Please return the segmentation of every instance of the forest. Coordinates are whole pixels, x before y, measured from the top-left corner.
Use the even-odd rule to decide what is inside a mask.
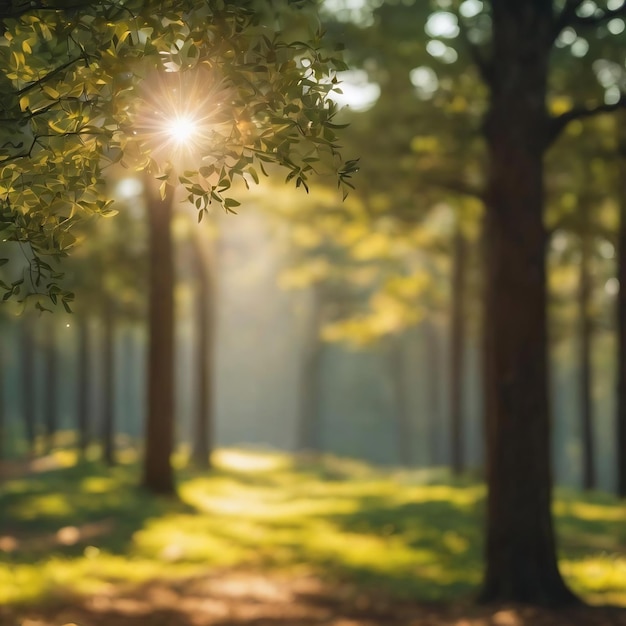
[[[603,0],[0,0],[0,626],[626,626],[626,292],[619,287],[626,278],[626,1]]]

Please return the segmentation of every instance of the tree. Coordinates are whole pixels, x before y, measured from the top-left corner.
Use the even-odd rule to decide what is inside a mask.
[[[450,352],[450,414],[451,436],[451,461],[453,472],[458,475],[462,473],[465,468],[465,462],[463,449],[464,441],[463,416],[463,370],[465,351],[465,334],[464,330],[465,316],[466,265],[468,256],[466,252],[467,244],[461,226],[457,224],[453,236],[453,248],[451,292],[451,329]]]
[[[35,372],[35,352],[34,329],[34,321],[32,313],[28,313],[21,319],[21,391],[24,428],[29,454],[34,455],[36,451],[36,443],[37,431],[35,401],[35,395],[33,391]]]
[[[257,168],[266,173],[266,164],[277,164],[287,170],[287,178],[305,189],[320,160],[330,163],[343,187],[356,169],[356,162],[341,163],[333,121],[337,108],[328,96],[336,86],[335,70],[344,64],[327,56],[317,35],[290,43],[273,34],[276,23],[301,35],[310,18],[307,1],[258,4],[251,0],[229,4],[217,0],[89,2],[67,8],[62,0],[3,6],[0,24],[6,43],[0,49],[0,86],[4,95],[0,107],[0,222],[6,242],[20,242],[28,252],[27,266],[17,279],[6,267],[0,285],[10,297],[33,293],[45,296],[68,307],[73,295],[59,287],[59,273],[48,260],[64,256],[76,241],[71,229],[86,215],[111,212],[104,190],[102,173],[105,162],[125,160],[183,185],[199,210],[205,212],[212,203],[231,209],[239,203],[225,195],[235,178],[258,181]],[[200,169],[192,167],[179,176],[167,163],[155,164],[153,156],[167,152],[168,122],[184,115],[202,119],[203,129],[193,135]],[[197,93],[177,93],[183,109],[169,110],[172,81],[194,73]],[[8,255],[0,262],[10,266],[14,262]],[[290,3],[300,10],[285,10]]]
[[[545,259],[547,235],[544,223],[544,155],[566,125],[573,120],[616,108],[619,104],[585,108],[573,108],[554,118],[546,108],[550,54],[556,38],[565,27],[591,28],[625,13],[626,9],[600,9],[589,16],[578,12],[584,2],[568,0],[559,12],[553,3],[534,0],[515,3],[493,0],[490,4],[493,25],[489,57],[483,49],[472,48],[490,94],[484,130],[488,156],[488,176],[486,188],[486,362],[487,476],[489,491],[487,508],[486,573],[481,599],[519,601],[547,604],[567,604],[577,601],[562,579],[557,566],[551,511],[550,425],[547,380],[546,291]]]
[[[448,3],[450,10],[433,9],[430,16],[419,15],[418,6],[409,8],[383,3],[376,11],[380,48],[362,53],[357,44],[355,58],[379,69],[384,95],[392,80],[383,76],[390,64],[385,40],[404,43],[398,55],[410,56],[419,99],[433,104],[433,115],[450,113],[462,106],[469,113],[467,129],[476,128],[484,139],[484,152],[474,163],[485,162],[486,176],[475,176],[486,211],[483,239],[485,251],[485,402],[486,406],[488,503],[487,508],[486,571],[481,598],[487,600],[564,604],[576,601],[558,573],[551,513],[551,449],[548,386],[545,253],[549,235],[545,227],[544,162],[550,147],[570,122],[624,106],[618,87],[623,65],[623,36],[613,35],[611,20],[626,15],[626,6],[570,0],[562,2],[493,0],[483,3]],[[444,140],[433,131],[419,140],[431,147],[424,150],[426,160]],[[466,87],[473,80],[472,63],[482,78],[488,93]],[[613,60],[617,69],[606,67],[602,79],[594,77],[598,65],[590,62],[592,57],[605,65]],[[422,53],[416,35],[424,26],[428,37]],[[601,104],[590,107],[571,103],[595,99]],[[397,79],[398,71],[386,73]]]
[[[173,248],[171,228],[174,194],[174,188],[168,187],[164,196],[160,195],[150,179],[145,177],[145,187],[149,240],[148,364],[147,401],[142,486],[156,493],[171,494],[176,490],[171,459],[174,446],[174,304],[173,297],[174,275]]]
[[[622,498],[626,498],[626,287],[626,141],[626,116],[622,113],[618,120],[618,176],[617,176],[619,212],[617,251],[617,276],[619,283],[619,289],[617,299],[617,362],[618,366],[617,377],[617,413],[616,417],[617,463],[617,493]]]
[[[104,350],[102,367],[103,371],[103,403],[101,439],[102,443],[103,458],[106,464],[110,466],[115,465],[115,351],[116,305],[110,294],[104,293],[102,300],[103,351]]]
[[[44,381],[45,386],[44,403],[44,414],[43,418],[44,426],[44,450],[49,453],[52,450],[58,426],[57,393],[57,387],[58,383],[57,374],[58,373],[55,319],[50,316],[46,321],[46,335],[43,348],[44,354],[44,366],[45,370]]]
[[[90,360],[91,352],[91,336],[88,318],[84,315],[77,314],[77,342],[78,346],[77,367],[78,373],[76,407],[76,424],[78,439],[78,449],[81,459],[85,458],[91,435],[89,416],[90,412],[91,372]]]
[[[160,178],[160,198],[150,189],[151,285],[147,438],[143,485],[162,494],[175,490],[169,457],[173,446],[173,325],[171,243],[169,228],[173,191],[169,185],[182,185],[201,216],[214,204],[231,211],[240,203],[227,194],[234,180],[257,181],[272,163],[287,171],[286,179],[305,189],[321,163],[330,166],[344,192],[357,168],[356,161],[342,161],[336,139],[336,104],[328,97],[338,83],[334,72],[345,64],[327,55],[318,34],[308,34],[291,43],[274,34],[278,22],[284,32],[308,32],[308,2],[292,3],[301,9],[287,11],[289,3],[256,4],[252,1],[225,3],[218,0],[175,2],[117,2],[112,0],[63,11],[43,3],[3,13],[2,25],[8,45],[0,47],[0,64],[7,69],[0,77],[0,85],[8,97],[2,101],[0,147],[1,221],[8,240],[25,244],[31,253],[24,277],[0,282],[9,297],[33,290],[67,306],[74,296],[57,286],[58,275],[42,256],[60,257],[76,242],[70,229],[83,213],[105,213],[110,209],[102,190],[102,162],[123,160]],[[180,120],[196,129],[184,146],[179,140]]]
[[[216,327],[216,264],[215,245],[212,241],[212,249],[208,248],[206,242],[201,239],[199,231],[191,234],[191,238],[196,290],[196,307],[195,326],[197,330],[196,340],[197,402],[193,433],[193,443],[190,457],[197,467],[207,469],[212,466],[211,455],[213,447],[214,421],[214,370]]]

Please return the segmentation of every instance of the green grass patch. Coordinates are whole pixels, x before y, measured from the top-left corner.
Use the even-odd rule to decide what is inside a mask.
[[[4,483],[0,500],[0,604],[32,603],[69,593],[92,593],[117,584],[194,575],[218,568],[238,567],[256,571],[313,572],[327,581],[339,580],[372,587],[396,597],[423,600],[448,600],[466,597],[476,589],[481,577],[483,486],[468,480],[453,481],[443,472],[378,470],[364,464],[331,458],[303,464],[286,455],[231,451],[217,453],[217,469],[206,475],[180,471],[180,501],[155,498],[136,488],[139,470],[132,460],[111,470],[93,462],[78,464],[66,452],[60,467]],[[561,566],[571,585],[588,600],[626,605],[626,527],[623,505],[611,497],[598,494],[589,496],[559,491],[555,509],[562,553]]]

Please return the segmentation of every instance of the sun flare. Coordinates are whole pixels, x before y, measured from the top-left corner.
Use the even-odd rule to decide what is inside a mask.
[[[178,115],[170,119],[166,120],[165,127],[166,135],[175,143],[179,145],[183,145],[192,140],[195,134],[198,130],[198,123],[189,115]]]
[[[179,169],[190,168],[213,151],[220,151],[222,143],[230,139],[233,122],[226,104],[232,97],[229,90],[207,70],[180,72],[155,72],[143,80],[141,87],[141,97],[138,101],[133,128],[133,135],[147,147],[152,157],[162,164],[167,162]]]

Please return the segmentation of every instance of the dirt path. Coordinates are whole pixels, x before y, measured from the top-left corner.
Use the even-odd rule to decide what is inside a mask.
[[[62,626],[69,624],[80,626],[371,626],[626,626],[626,609],[583,609],[565,612],[544,611],[506,607],[477,607],[466,605],[443,606],[392,602],[358,593],[354,588],[336,586],[328,587],[313,577],[285,578],[238,572],[225,572],[207,577],[177,581],[157,581],[137,587],[121,588],[113,585],[108,592],[83,599],[58,598],[46,608],[27,608],[20,610],[0,609],[0,626]]]

